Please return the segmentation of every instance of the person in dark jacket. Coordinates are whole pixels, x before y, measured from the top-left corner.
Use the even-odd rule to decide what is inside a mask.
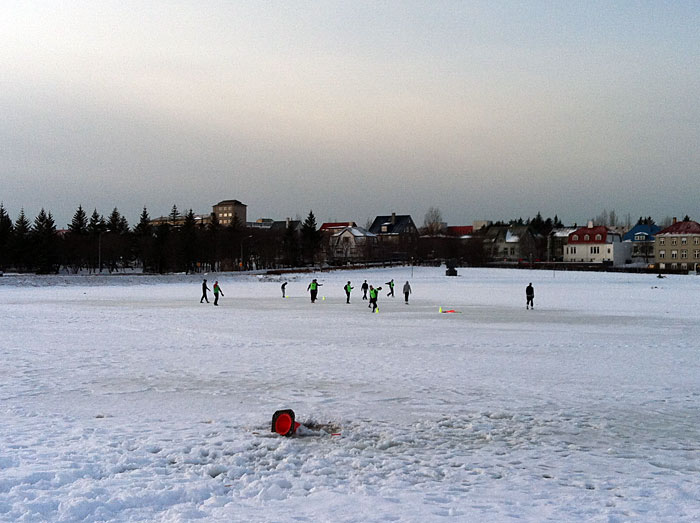
[[[209,302],[207,295],[207,291],[211,291],[210,290],[207,286],[207,281],[205,278],[202,283],[202,298],[200,299],[200,303],[204,303],[205,299],[208,304]]]
[[[394,280],[392,279],[391,278],[390,282],[386,282],[386,286],[387,284],[389,287],[389,293],[386,295],[389,297],[394,297]]]
[[[215,283],[213,287],[213,292],[215,297],[214,304],[216,306],[218,306],[219,293],[223,297],[224,295],[218,283],[218,281],[215,281]]]
[[[408,304],[409,299],[409,295],[412,291],[411,287],[408,281],[407,280],[403,287],[403,291],[405,298],[405,303]]]
[[[349,280],[344,287],[344,288],[346,295],[346,303],[349,304],[350,302],[350,300],[351,290],[355,288],[351,286],[351,282]]]
[[[526,288],[526,308],[529,309],[532,307],[533,310],[534,308],[534,289],[531,282]]]
[[[368,280],[365,280],[361,287],[361,289],[363,292],[363,300],[367,300],[368,299],[367,295],[369,288],[367,281]]]
[[[286,287],[288,282],[284,282],[281,286],[282,296],[284,298],[286,298]]]
[[[318,290],[318,286],[322,286],[323,285],[319,283],[314,278],[307,288],[307,291],[310,291],[311,302],[314,304],[317,298]]]

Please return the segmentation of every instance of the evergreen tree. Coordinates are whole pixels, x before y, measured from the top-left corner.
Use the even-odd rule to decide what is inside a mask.
[[[20,271],[24,271],[28,270],[32,267],[31,256],[31,238],[30,236],[31,228],[30,224],[22,208],[18,217],[14,224],[13,231],[11,238],[11,248],[13,263],[15,267]]]
[[[106,223],[106,230],[113,233],[120,234],[126,234],[128,231],[128,223],[125,218],[121,215],[115,206]]]
[[[71,234],[80,235],[87,234],[87,228],[88,222],[87,215],[80,204],[74,215],[71,222],[68,226],[68,228]]]
[[[153,255],[153,229],[148,212],[144,205],[139,222],[134,228],[135,254],[141,264],[142,270],[146,273],[150,268],[150,261]]]
[[[176,205],[174,204],[169,215],[169,220],[171,225],[176,225],[180,217],[180,214]]]
[[[92,214],[87,227],[88,233],[93,236],[95,236],[106,231],[106,224],[104,219],[95,209]]]
[[[50,212],[48,213],[42,208],[39,214],[35,219],[33,228],[31,234],[33,239],[34,255],[34,263],[40,273],[58,272],[59,264],[58,239],[56,231],[55,222]]]
[[[102,236],[106,231],[106,224],[104,219],[95,209],[92,214],[87,227],[89,238],[89,252],[88,259],[90,268],[101,272],[103,264],[102,261]]]
[[[186,273],[193,272],[196,266],[197,250],[197,241],[196,218],[191,208],[186,214],[179,236],[179,244],[183,267]]]
[[[71,222],[68,226],[69,231],[65,238],[65,256],[64,263],[71,268],[74,273],[76,273],[87,264],[87,258],[89,250],[88,225],[88,217],[80,204],[73,217]]]
[[[0,270],[5,271],[10,263],[10,248],[11,237],[13,230],[12,220],[6,211],[2,203],[0,203]]]
[[[315,217],[311,210],[303,223],[301,232],[302,252],[305,262],[313,263],[317,252],[321,242],[321,236],[317,228]]]
[[[215,213],[211,213],[211,218],[205,234],[206,242],[208,248],[207,250],[210,269],[215,271],[218,270],[221,257],[220,243],[222,232],[222,227]]]

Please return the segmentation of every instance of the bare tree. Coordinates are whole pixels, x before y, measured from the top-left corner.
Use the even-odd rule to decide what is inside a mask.
[[[436,207],[430,207],[426,213],[424,219],[423,230],[423,234],[431,236],[435,236],[441,233],[443,229],[443,224],[441,211]]]

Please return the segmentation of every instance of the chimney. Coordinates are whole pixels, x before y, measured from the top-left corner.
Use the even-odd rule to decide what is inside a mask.
[[[589,229],[593,228],[593,221],[591,220],[589,220],[587,226]]]
[[[394,225],[396,224],[396,213],[394,212],[392,212],[391,219],[391,224]]]
[[[677,217],[673,217],[672,222],[672,223],[674,226],[677,222]]]
[[[285,228],[288,229],[290,225],[290,219],[288,216],[286,219],[286,223]]]

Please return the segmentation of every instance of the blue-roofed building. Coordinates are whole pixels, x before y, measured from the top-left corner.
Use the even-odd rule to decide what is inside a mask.
[[[639,223],[623,235],[623,241],[632,245],[630,250],[632,262],[646,265],[653,264],[654,260],[654,251],[655,235],[662,229],[654,224],[649,224]]]

